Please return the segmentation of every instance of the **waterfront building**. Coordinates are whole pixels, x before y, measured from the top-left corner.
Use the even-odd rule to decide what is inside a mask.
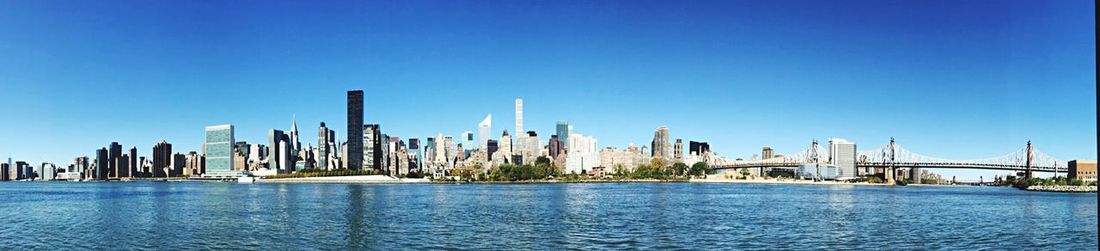
[[[0,163],[0,181],[11,181],[11,168],[10,164],[6,163]]]
[[[652,156],[654,158],[658,158],[663,160],[667,160],[671,159],[671,146],[669,140],[669,128],[666,126],[660,126],[655,130],[654,137],[651,144]]]
[[[488,114],[478,125],[479,130],[478,139],[478,148],[483,149],[487,148],[487,143],[489,139],[491,139],[492,115]],[[473,145],[471,145],[466,147],[473,149]]]
[[[185,155],[185,161],[184,166],[183,175],[188,177],[201,175],[205,173],[205,156],[201,155],[194,151],[192,151]]]
[[[117,178],[132,178],[131,173],[131,168],[129,164],[130,162],[130,156],[127,154],[122,154],[120,157],[115,159],[115,165],[117,168]]]
[[[165,141],[156,144],[153,148],[153,153],[152,160],[153,164],[150,172],[152,177],[167,177],[167,173],[165,170],[170,168],[170,160],[172,152],[172,145]]]
[[[363,97],[364,95],[362,90],[349,90],[347,94],[347,147],[345,147],[344,160],[348,169],[362,169],[364,165],[363,160],[364,151],[363,150],[363,123]]]
[[[1092,182],[1097,181],[1097,161],[1093,160],[1073,160],[1068,162],[1068,173],[1067,177],[1070,179],[1081,180],[1087,182]]]
[[[240,141],[235,143],[233,147],[233,156],[234,170],[239,171],[248,171],[249,159],[251,148],[250,144],[244,141]]]
[[[515,131],[518,132],[522,132],[523,130],[523,101],[521,98],[517,98],[516,100],[515,98]]]
[[[829,150],[829,155],[831,158],[828,163],[837,167],[838,171],[838,179],[842,179],[853,178],[859,175],[856,169],[856,157],[857,153],[855,144],[844,139],[834,138],[829,140],[830,145]]]
[[[41,175],[40,180],[50,181],[51,180],[55,180],[58,168],[55,164],[43,162],[40,166],[40,170],[38,173]]]
[[[597,142],[595,138],[574,133],[575,134],[570,134],[570,138],[565,142],[569,142],[569,146],[566,147],[567,151],[565,166],[565,173],[585,174],[594,167],[601,165],[598,151]]]
[[[209,126],[205,128],[206,138],[203,148],[204,162],[205,171],[202,175],[203,177],[222,178],[238,177],[243,174],[238,171],[234,171],[234,164],[232,160],[232,150],[234,142],[234,126],[227,124],[222,125]]]
[[[185,165],[187,160],[185,155],[178,152],[172,155],[171,168],[168,176],[175,177],[179,177],[183,176],[183,170],[185,169]]]

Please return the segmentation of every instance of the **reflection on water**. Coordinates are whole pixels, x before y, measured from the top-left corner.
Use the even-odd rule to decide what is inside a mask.
[[[0,246],[9,249],[230,249],[298,249],[312,247],[326,249],[628,249],[975,249],[1057,249],[1096,250],[1097,241],[1096,194],[1060,194],[1028,192],[1005,188],[975,187],[914,187],[710,184],[628,184],[408,185],[168,183],[14,183],[0,183]]]

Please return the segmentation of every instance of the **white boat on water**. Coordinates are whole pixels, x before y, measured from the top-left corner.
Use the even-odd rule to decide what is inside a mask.
[[[256,178],[254,177],[250,177],[247,176],[243,177],[238,177],[237,179],[238,183],[254,183]]]

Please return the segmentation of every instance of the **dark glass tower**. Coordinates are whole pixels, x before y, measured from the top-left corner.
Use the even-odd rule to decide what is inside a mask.
[[[161,142],[156,144],[153,148],[153,165],[150,171],[153,177],[167,177],[167,173],[164,169],[170,167],[171,156],[172,152],[172,145],[164,141]]]
[[[347,94],[347,156],[345,156],[348,169],[358,170],[362,168],[363,164],[363,100],[363,90],[349,90]]]

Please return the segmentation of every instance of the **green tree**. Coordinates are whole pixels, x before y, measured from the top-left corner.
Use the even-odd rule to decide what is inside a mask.
[[[682,162],[678,162],[672,165],[672,169],[674,170],[674,175],[685,175],[687,172],[688,166]]]
[[[689,171],[689,175],[694,176],[700,176],[704,175],[707,171],[708,167],[706,163],[702,162],[696,162],[691,166]]]

